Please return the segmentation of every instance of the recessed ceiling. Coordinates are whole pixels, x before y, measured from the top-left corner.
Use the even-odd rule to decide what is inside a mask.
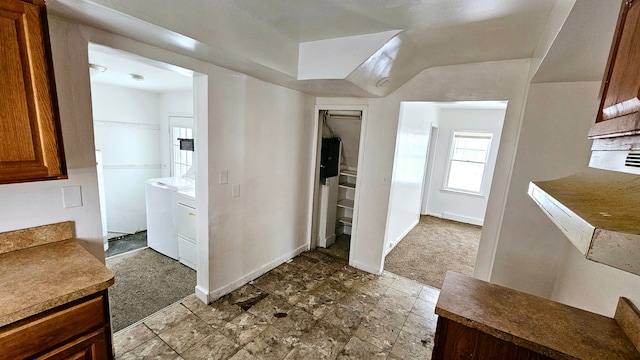
[[[174,68],[174,69],[182,72],[180,73],[154,66],[152,61],[137,56],[129,53],[94,44],[90,44],[89,49],[89,63],[104,67],[106,70],[103,72],[91,70],[91,82],[100,83],[160,93],[174,91],[187,90],[191,90],[193,86],[191,72],[187,70]],[[144,79],[133,79],[139,75]]]

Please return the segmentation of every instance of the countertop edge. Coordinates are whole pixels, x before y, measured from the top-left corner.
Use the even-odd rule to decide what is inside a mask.
[[[443,309],[436,305],[435,313],[440,316],[447,319],[477,330],[500,339],[514,344],[548,357],[560,360],[579,360],[579,359],[548,347],[505,332],[464,317]]]
[[[0,257],[4,274],[0,288],[8,292],[9,296],[5,296],[1,304],[3,312],[0,316],[0,326],[4,327],[38,314],[86,297],[104,290],[115,283],[115,277],[112,271],[90,253],[75,239],[66,239],[49,243],[1,254]],[[53,289],[57,287],[56,283],[60,283],[62,287],[57,290],[42,289],[41,286],[48,286]],[[52,276],[51,279],[43,280],[43,276]]]
[[[58,297],[18,311],[4,316],[0,317],[0,327],[8,325],[49,310],[99,292],[104,290],[114,284],[115,280],[114,276],[112,274],[111,278],[98,283],[92,286],[77,290],[64,296]]]

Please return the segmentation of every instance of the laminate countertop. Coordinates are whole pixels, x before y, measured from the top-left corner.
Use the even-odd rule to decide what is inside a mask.
[[[447,272],[436,307],[436,313],[440,316],[549,357],[557,359],[640,359],[640,354],[615,319],[596,314],[535,296],[452,272]]]
[[[98,260],[88,252],[74,239],[57,240],[53,242],[41,244],[7,252],[0,253],[0,326],[6,325],[75,300],[79,299],[107,288],[114,283],[114,275]],[[9,233],[3,233],[0,239],[8,237]]]

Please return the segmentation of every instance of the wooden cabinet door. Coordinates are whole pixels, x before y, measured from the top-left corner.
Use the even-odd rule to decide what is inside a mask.
[[[599,111],[594,125],[589,132],[589,137],[593,139],[635,135],[640,133],[640,7],[636,1],[625,0],[622,5],[601,89]]]
[[[108,352],[106,338],[104,328],[97,331],[89,334],[88,334],[43,355],[35,358],[35,360],[106,360]]]
[[[54,84],[45,8],[43,0],[32,0],[28,2],[13,0],[0,0],[0,47],[2,51],[0,58],[0,134],[0,184],[14,182],[66,178],[66,168],[64,159],[57,101]]]

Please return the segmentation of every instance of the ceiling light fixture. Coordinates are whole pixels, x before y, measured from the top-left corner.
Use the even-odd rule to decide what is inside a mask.
[[[108,69],[106,67],[99,65],[91,63],[89,63],[89,68],[93,70],[95,70],[99,72],[104,72]]]
[[[144,76],[137,74],[129,74],[131,78],[132,79],[138,81],[143,81],[145,80]]]
[[[376,82],[376,87],[383,87],[388,84],[389,80],[389,78],[388,77],[384,77],[380,79],[379,79],[377,83]]]

